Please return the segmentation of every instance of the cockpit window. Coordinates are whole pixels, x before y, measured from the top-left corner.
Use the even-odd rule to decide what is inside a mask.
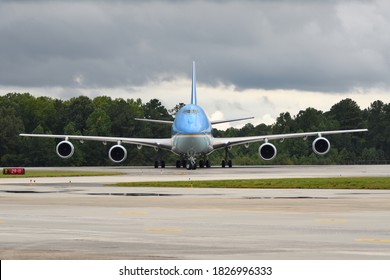
[[[199,111],[196,109],[192,109],[190,110],[185,110],[184,113],[189,114],[197,114]]]

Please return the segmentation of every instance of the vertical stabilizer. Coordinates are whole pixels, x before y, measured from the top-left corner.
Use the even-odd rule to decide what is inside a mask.
[[[192,85],[191,100],[191,104],[195,104],[195,105],[197,104],[196,91],[196,74],[195,65],[195,61],[193,61],[192,70]]]

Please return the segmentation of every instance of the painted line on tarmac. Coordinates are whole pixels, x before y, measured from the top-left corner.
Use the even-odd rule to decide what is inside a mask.
[[[390,243],[390,239],[386,239],[372,238],[361,238],[359,239],[355,239],[356,242],[375,243]]]
[[[344,223],[348,222],[348,219],[334,218],[324,218],[320,219],[317,219],[316,221],[324,223]]]
[[[120,212],[121,215],[144,215],[147,213],[143,211],[126,211],[124,212]]]
[[[183,230],[179,228],[145,228],[144,230],[148,232],[163,233],[173,233],[180,232]]]

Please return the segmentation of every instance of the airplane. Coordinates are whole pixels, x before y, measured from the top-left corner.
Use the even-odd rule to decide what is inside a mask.
[[[139,150],[144,146],[153,147],[156,151],[167,150],[181,157],[176,163],[177,168],[184,167],[190,170],[196,169],[199,163],[200,168],[210,168],[211,164],[207,157],[213,152],[221,149],[225,149],[225,156],[221,163],[221,167],[232,167],[232,162],[229,158],[229,151],[233,146],[242,145],[248,146],[250,143],[259,142],[265,142],[259,146],[258,152],[260,157],[264,160],[273,160],[277,154],[277,148],[268,141],[280,139],[283,140],[289,138],[306,138],[312,136],[316,137],[312,144],[312,149],[316,154],[321,156],[327,154],[330,149],[330,141],[323,135],[364,132],[369,131],[366,129],[359,129],[294,133],[271,135],[265,135],[245,137],[214,138],[212,134],[212,126],[223,123],[253,119],[253,117],[216,121],[210,121],[205,112],[197,103],[195,62],[192,63],[192,82],[191,99],[190,103],[182,107],[177,113],[173,121],[149,119],[137,119],[135,120],[158,123],[165,125],[171,125],[171,137],[155,139],[153,138],[137,138],[67,135],[35,134],[20,134],[20,136],[27,137],[41,137],[63,139],[56,147],[56,152],[59,157],[66,159],[71,157],[74,152],[74,147],[71,140],[88,141],[101,141],[104,145],[108,142],[116,143],[109,149],[108,156],[111,161],[115,163],[122,163],[127,157],[127,149],[121,144],[130,144],[137,145]],[[154,168],[165,168],[165,160],[155,161]],[[199,162],[196,160],[200,158]]]

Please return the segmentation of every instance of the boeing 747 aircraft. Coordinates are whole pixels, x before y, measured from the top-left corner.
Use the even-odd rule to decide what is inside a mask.
[[[74,147],[71,140],[77,140],[82,141],[86,140],[117,143],[109,149],[108,156],[113,163],[122,163],[127,157],[127,149],[121,144],[133,144],[139,147],[146,146],[152,147],[159,151],[162,149],[170,151],[178,155],[181,159],[176,162],[176,168],[185,167],[188,169],[195,169],[198,165],[202,168],[211,166],[207,156],[216,150],[221,149],[225,149],[225,157],[221,164],[222,167],[232,167],[232,162],[229,158],[228,150],[237,145],[247,145],[254,142],[265,142],[258,148],[259,156],[264,160],[271,160],[277,155],[277,150],[275,146],[268,141],[273,140],[291,138],[306,138],[310,136],[316,137],[312,144],[312,148],[315,153],[319,155],[324,155],[328,153],[330,149],[330,142],[324,135],[347,133],[364,132],[368,129],[361,129],[313,132],[253,136],[247,137],[217,138],[212,137],[212,125],[249,119],[254,117],[219,121],[210,121],[202,108],[197,103],[195,62],[193,62],[192,71],[192,85],[191,102],[180,109],[173,121],[169,121],[146,119],[136,119],[141,121],[145,121],[171,125],[171,137],[158,139],[90,136],[72,135],[26,134],[20,134],[20,136],[35,137],[42,137],[63,139],[56,147],[56,152],[59,157],[66,159],[71,157],[74,152]],[[155,162],[155,167],[165,167],[165,162],[162,160]]]

